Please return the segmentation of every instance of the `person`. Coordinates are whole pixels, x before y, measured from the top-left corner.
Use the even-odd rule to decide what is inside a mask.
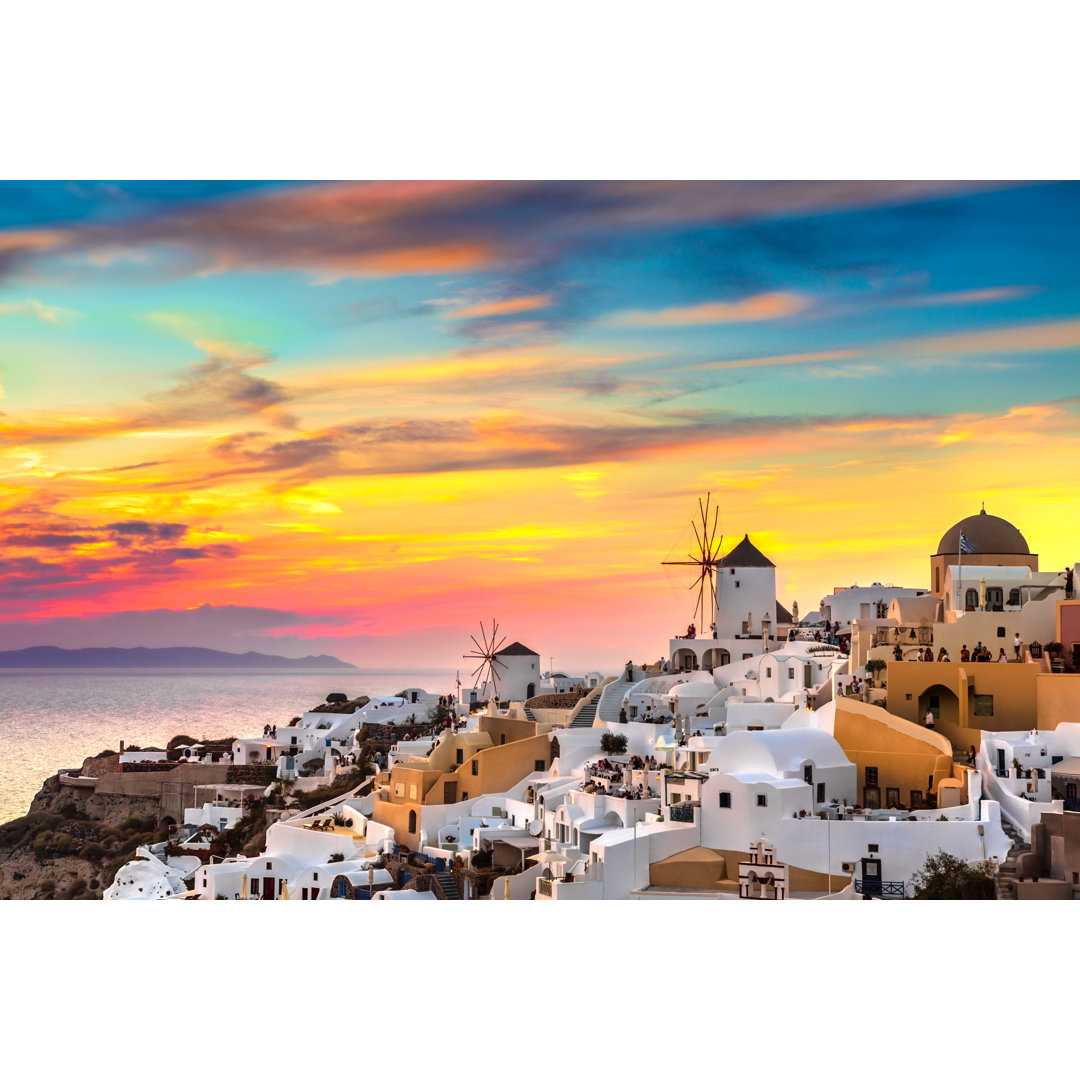
[[[837,696],[845,696],[844,684],[838,680],[837,683]]]
[[[620,708],[619,713],[619,723],[624,724],[628,722],[627,716],[627,712],[625,706]]]
[[[711,631],[713,639],[717,639],[717,629],[716,624],[714,621],[711,625]]]
[[[938,662],[942,662],[947,661],[948,657],[947,651],[944,646],[940,646],[938,656],[937,658]]]
[[[969,755],[970,763],[973,767],[976,762],[976,749],[974,745],[969,745]]]
[[[932,648],[928,645],[925,650],[925,657],[928,662],[933,662],[934,657],[933,656]]]
[[[961,662],[969,662],[971,659],[971,655],[965,643],[961,648],[960,657]]]
[[[1013,643],[1016,661],[1020,659],[1021,650],[1023,642],[1020,633],[1016,632]]]
[[[998,663],[1009,663],[1006,653],[1002,647],[999,651]]]
[[[924,721],[925,727],[929,729],[933,729],[935,725],[935,721],[932,709],[928,708]]]
[[[903,652],[901,647],[898,643],[894,648],[893,652],[894,658],[898,661],[903,661]]]
[[[1073,592],[1074,572],[1072,567],[1065,567],[1065,599],[1073,599]]]

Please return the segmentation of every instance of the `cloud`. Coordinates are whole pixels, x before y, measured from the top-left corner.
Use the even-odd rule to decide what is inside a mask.
[[[35,299],[24,300],[0,303],[0,316],[19,315],[26,315],[53,325],[60,325],[77,317],[77,313],[71,310],[55,306],[47,305]]]
[[[830,350],[815,352],[790,354],[711,362],[694,366],[689,370],[711,370],[766,367],[824,363],[848,360],[863,355],[856,350]]]
[[[1080,347],[1080,319],[1066,320],[997,327],[989,330],[969,331],[904,340],[892,344],[897,351],[921,355],[933,354],[972,355],[1050,351]]]
[[[11,556],[0,560],[0,597],[18,605],[38,606],[63,597],[102,595],[136,587],[150,580],[175,577],[182,573],[178,564],[194,560],[235,558],[241,552],[234,544],[182,544],[189,534],[188,526],[179,523],[127,520],[96,527],[87,522],[73,522],[45,511],[38,514],[38,520],[9,520],[0,525],[0,545]]]
[[[604,324],[643,327],[708,325],[714,324],[767,321],[789,317],[806,310],[810,303],[808,298],[799,294],[784,292],[772,292],[753,295],[737,301],[714,301],[686,306],[672,307],[654,311],[626,311],[613,314],[603,320]]]
[[[188,434],[182,428],[194,428],[194,434],[220,421],[256,418],[271,425],[286,428],[296,427],[297,419],[283,407],[291,398],[290,392],[279,383],[251,372],[275,362],[267,349],[202,338],[195,343],[204,353],[204,359],[192,365],[171,388],[151,394],[139,404],[119,408],[111,413],[96,415],[50,413],[21,413],[16,418],[0,412],[0,441],[26,446],[45,443],[76,442],[91,439],[144,434]]]
[[[10,621],[0,624],[0,651],[48,644],[63,648],[102,647],[127,648],[141,646],[152,648],[183,646],[198,646],[236,652],[251,649],[275,654],[300,655],[318,651],[304,645],[304,637],[347,622],[344,617],[330,614],[311,614],[277,609],[228,605],[214,606],[205,604],[191,609],[164,609],[121,611],[103,615]],[[277,636],[286,632],[298,635],[294,640],[284,641]]]
[[[986,184],[919,182],[526,182],[450,181],[313,184],[160,208],[137,217],[43,229],[19,229],[0,232],[0,266],[14,267],[48,254],[64,254],[99,262],[156,252],[161,268],[172,274],[211,274],[237,269],[256,273],[284,269],[310,272],[323,281],[354,275],[387,276],[475,271],[497,266],[541,264],[599,236],[700,223],[732,223],[858,210],[878,206],[954,196],[993,186]]]
[[[932,293],[895,299],[890,302],[891,306],[910,307],[958,306],[989,304],[1027,298],[1040,290],[1033,286],[1004,286],[942,293]]]
[[[553,301],[551,296],[546,294],[534,294],[515,298],[465,305],[445,311],[445,317],[449,319],[464,319],[487,318],[520,313],[550,307]]]

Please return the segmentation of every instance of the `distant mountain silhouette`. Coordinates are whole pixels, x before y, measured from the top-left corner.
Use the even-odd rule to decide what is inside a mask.
[[[325,654],[294,659],[250,651],[240,654],[195,647],[147,648],[98,648],[64,649],[52,646],[38,646],[15,651],[0,652],[0,668],[217,668],[270,670],[325,668],[357,670],[354,665]]]

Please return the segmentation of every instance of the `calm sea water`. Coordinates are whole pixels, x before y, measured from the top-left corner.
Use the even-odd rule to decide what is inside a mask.
[[[0,670],[0,823],[24,814],[44,779],[63,767],[78,767],[85,758],[106,749],[118,749],[121,739],[127,744],[164,746],[173,735],[186,734],[201,738],[259,735],[267,722],[282,727],[293,717],[323,702],[330,691],[373,696],[391,694],[409,687],[420,687],[437,694],[454,692],[453,671],[418,671],[407,674],[352,672],[309,673],[134,671],[18,671]]]

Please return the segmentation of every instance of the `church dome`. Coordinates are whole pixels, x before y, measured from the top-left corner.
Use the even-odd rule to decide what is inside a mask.
[[[972,554],[1019,555],[1029,555],[1030,551],[1026,540],[1017,528],[1004,519],[987,514],[984,508],[979,514],[967,517],[950,528],[942,537],[937,549],[937,555],[957,554],[959,547],[960,533],[964,534],[974,549]]]

